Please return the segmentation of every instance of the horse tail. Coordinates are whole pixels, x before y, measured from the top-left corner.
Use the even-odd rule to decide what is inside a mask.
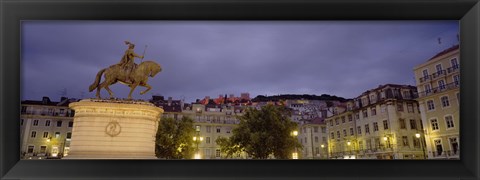
[[[101,76],[107,68],[106,68],[104,69],[103,69],[98,72],[95,80],[94,83],[89,86],[89,90],[90,92],[94,90],[99,84],[101,77]]]

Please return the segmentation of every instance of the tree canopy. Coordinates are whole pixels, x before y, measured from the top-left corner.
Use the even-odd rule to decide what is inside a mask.
[[[156,136],[155,151],[157,158],[174,159],[192,159],[194,151],[192,136],[193,137],[195,130],[193,126],[193,119],[184,116],[180,120],[176,120],[172,118],[167,118],[161,119],[159,124],[158,129]]]
[[[265,159],[272,155],[278,159],[289,159],[296,148],[300,148],[302,147],[295,137],[292,136],[292,132],[297,129],[297,124],[289,119],[291,113],[289,109],[282,106],[266,105],[259,110],[251,108],[246,110],[243,116],[239,116],[240,122],[239,126],[232,131],[233,135],[227,139],[228,138],[219,138],[216,142],[221,146],[221,151],[230,156],[243,150],[255,159]]]

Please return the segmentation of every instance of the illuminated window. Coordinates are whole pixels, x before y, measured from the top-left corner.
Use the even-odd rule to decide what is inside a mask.
[[[59,138],[60,136],[60,132],[55,132],[55,138]]]

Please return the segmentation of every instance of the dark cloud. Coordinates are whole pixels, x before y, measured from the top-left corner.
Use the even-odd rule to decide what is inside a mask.
[[[221,94],[248,92],[253,96],[293,93],[306,94],[331,94],[348,98],[354,97],[367,90],[387,83],[414,84],[413,67],[425,61],[442,50],[457,43],[458,21],[286,21],[282,22],[248,21],[120,21],[24,21],[22,27],[22,99],[38,99],[45,95],[59,100],[60,91],[66,88],[68,97],[86,98],[95,96],[86,89],[93,81],[98,70],[118,62],[127,46],[122,41],[128,40],[136,44],[136,53],[142,54],[147,44],[146,60],[154,60],[162,65],[163,71],[150,81],[153,87],[149,95],[139,95],[140,88],[134,94],[134,98],[147,99],[153,94],[183,98],[189,101],[206,96],[216,97]],[[127,97],[128,87],[116,84],[111,89],[120,97]],[[442,37],[442,44],[438,44],[437,37]],[[108,94],[102,90],[102,94],[105,98]]]

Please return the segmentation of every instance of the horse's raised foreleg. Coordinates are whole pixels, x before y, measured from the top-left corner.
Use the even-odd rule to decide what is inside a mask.
[[[133,98],[131,96],[136,87],[140,84],[139,83],[135,83],[130,86],[131,89],[128,96],[129,101],[130,100]]]
[[[140,86],[147,87],[147,89],[146,89],[140,93],[142,95],[146,93],[150,90],[151,90],[152,87],[148,84],[144,83],[140,84]]]

